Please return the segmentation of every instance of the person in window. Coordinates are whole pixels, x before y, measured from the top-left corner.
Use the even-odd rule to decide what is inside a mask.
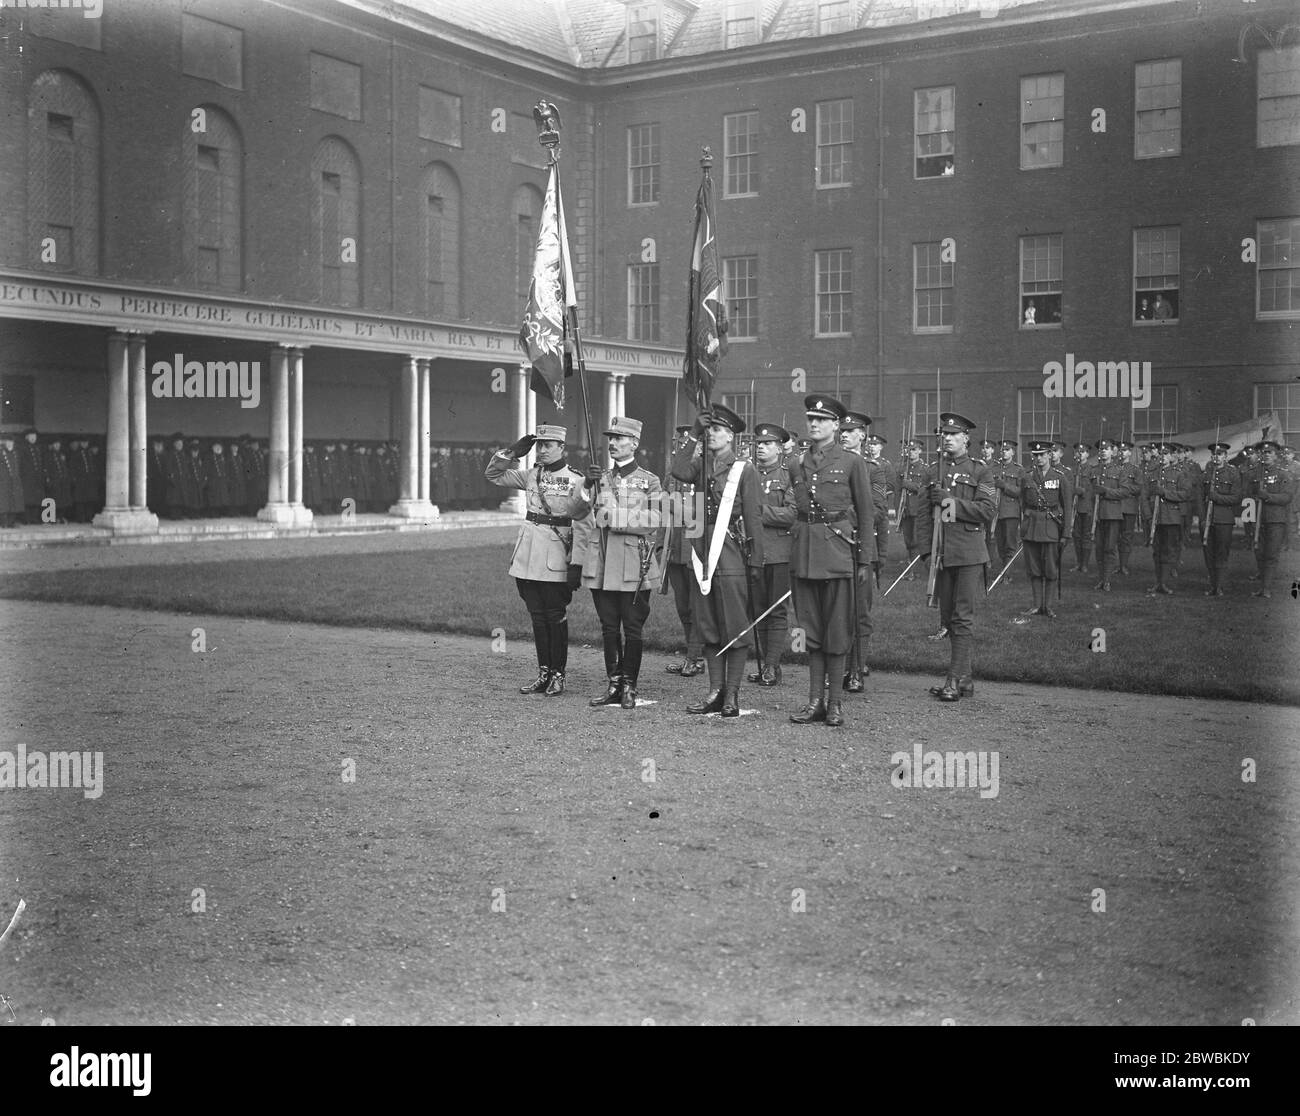
[[[942,169],[942,176],[951,176],[956,172],[952,158],[949,158],[944,161]]]
[[[1136,320],[1151,320],[1152,316],[1152,312],[1150,302],[1148,298],[1142,297],[1139,302],[1136,312]]]
[[[1036,307],[1034,301],[1030,300],[1024,312],[1024,325],[1028,326],[1032,326],[1036,324]]]
[[[1172,306],[1168,301],[1164,299],[1162,294],[1157,293],[1153,305],[1153,315],[1155,320],[1168,320],[1174,317]]]

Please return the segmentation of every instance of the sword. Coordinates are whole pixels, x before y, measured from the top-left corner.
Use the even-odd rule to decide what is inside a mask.
[[[2,945],[13,929],[26,906],[25,900],[20,899],[16,910],[3,934],[0,934],[0,945]]]
[[[889,592],[900,582],[920,559],[921,555],[917,554],[911,561],[905,569],[882,595],[882,598],[888,596]]]
[[[990,585],[986,588],[986,596],[993,590],[1023,551],[1023,542],[1015,553]]]
[[[775,602],[750,624],[728,643],[715,653],[715,657],[729,650],[736,642],[750,631],[788,598],[792,595],[792,590],[788,590],[785,594]]]

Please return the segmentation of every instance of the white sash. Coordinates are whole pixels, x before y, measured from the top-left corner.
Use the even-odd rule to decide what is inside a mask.
[[[718,517],[707,558],[708,565],[706,574],[698,555],[692,546],[691,555],[695,573],[702,595],[708,596],[711,588],[711,581],[716,568],[727,533],[726,528],[738,489],[740,478],[745,464],[745,460],[736,460],[730,468],[718,510]]]

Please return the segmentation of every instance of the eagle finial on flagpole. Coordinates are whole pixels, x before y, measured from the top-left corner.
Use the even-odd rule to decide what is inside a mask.
[[[558,159],[558,151],[560,140],[561,118],[558,110],[554,104],[540,99],[532,111],[538,130],[538,143],[548,149],[549,161],[554,164]]]

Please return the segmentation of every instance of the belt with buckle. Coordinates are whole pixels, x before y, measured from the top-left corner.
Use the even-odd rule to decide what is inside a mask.
[[[568,517],[554,516],[533,512],[528,512],[526,516],[527,521],[537,524],[555,527],[570,527],[573,521]]]
[[[848,513],[844,511],[832,513],[809,513],[798,510],[797,517],[798,522],[813,523],[826,523],[839,522],[848,518]]]

